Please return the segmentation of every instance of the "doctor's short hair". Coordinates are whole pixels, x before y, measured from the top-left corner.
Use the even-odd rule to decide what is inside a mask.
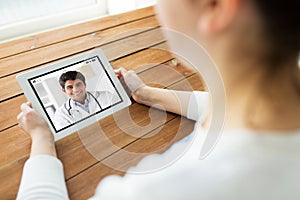
[[[59,83],[64,90],[65,86],[65,82],[69,80],[74,80],[78,79],[80,80],[86,85],[85,79],[84,75],[80,72],[74,71],[69,71],[64,73],[60,76],[59,81]]]

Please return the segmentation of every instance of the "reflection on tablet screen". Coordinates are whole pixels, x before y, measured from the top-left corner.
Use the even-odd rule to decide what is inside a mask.
[[[98,56],[94,56],[77,62],[34,77],[29,79],[28,78],[29,83],[38,99],[51,124],[56,132],[63,130],[81,121],[104,111],[123,102],[123,100],[119,92],[107,72],[103,64]]]

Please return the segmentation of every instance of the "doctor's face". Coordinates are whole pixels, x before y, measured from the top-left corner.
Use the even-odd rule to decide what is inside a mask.
[[[83,81],[79,80],[81,79],[77,79],[75,80],[67,80],[65,83],[65,88],[61,90],[68,95],[73,100],[83,104],[86,98],[86,86]]]

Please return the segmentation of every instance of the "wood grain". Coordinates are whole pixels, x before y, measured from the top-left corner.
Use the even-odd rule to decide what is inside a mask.
[[[112,67],[116,69],[117,68],[123,67],[129,70],[133,70],[138,73],[158,64],[166,62],[174,58],[169,52],[163,49],[167,49],[167,43],[161,43],[163,44],[154,45],[150,48],[145,50],[134,53],[111,62]],[[16,75],[20,74],[25,72],[21,72],[16,74],[10,75],[0,79],[0,84],[3,89],[0,92],[0,102],[4,101],[15,96],[22,94],[22,92],[18,84],[16,79]],[[29,71],[28,69],[24,71]],[[44,67],[45,65],[40,66]]]
[[[6,57],[39,48],[43,47],[57,43],[84,35],[92,34],[96,31],[102,30],[117,26],[142,19],[154,15],[154,11],[152,7],[148,7],[131,12],[121,14],[91,21],[58,29],[52,31],[34,35],[24,38],[0,44],[0,59]]]
[[[22,71],[36,67],[43,64],[48,64],[55,61],[72,56],[79,53],[90,50],[97,47],[102,47],[108,58],[115,59],[121,54],[122,55],[131,49],[140,49],[148,47],[154,44],[153,41],[158,38],[161,39],[154,41],[157,43],[161,42],[163,39],[162,35],[159,30],[150,30],[154,27],[148,27],[158,22],[150,20],[149,23],[139,22],[136,26],[132,26],[129,30],[124,24],[125,28],[122,27],[114,28],[119,30],[109,29],[102,32],[68,40],[41,48],[29,51],[2,59],[0,61],[0,78]],[[139,35],[139,39],[133,36],[126,37],[127,36],[138,31],[143,32]],[[119,38],[123,36],[124,37],[121,41]],[[114,45],[110,41],[115,41]],[[141,38],[146,37],[144,40]],[[147,40],[148,37],[151,40]]]
[[[136,141],[125,148],[126,151],[133,152],[137,152],[144,151],[144,154],[137,154],[133,157],[127,157],[122,154],[118,152],[109,157],[109,161],[104,160],[100,162],[83,172],[79,175],[67,181],[67,184],[71,200],[72,199],[86,199],[94,194],[96,188],[100,181],[105,177],[109,175],[122,175],[125,173],[122,171],[116,170],[110,167],[106,164],[109,163],[116,167],[120,167],[126,169],[137,164],[141,159],[155,150],[157,154],[165,151],[167,147],[187,135],[193,130],[194,125],[191,121],[177,117],[175,119],[165,124],[161,132],[152,137],[148,139],[141,139]],[[145,154],[145,150],[147,151]],[[177,138],[174,140],[172,139]]]

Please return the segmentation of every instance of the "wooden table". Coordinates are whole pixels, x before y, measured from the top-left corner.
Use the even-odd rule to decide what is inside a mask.
[[[29,158],[30,148],[30,138],[18,127],[16,117],[20,110],[19,105],[27,101],[15,79],[16,75],[29,70],[41,67],[46,65],[99,47],[103,49],[113,68],[124,67],[129,70],[134,70],[147,84],[155,86],[181,90],[191,90],[190,85],[193,89],[204,90],[201,79],[194,71],[174,62],[174,56],[166,50],[167,45],[152,7],[142,9],[79,24],[0,44],[0,130],[0,199],[15,199],[21,176],[24,163]],[[133,102],[129,109],[132,120],[141,128],[137,130],[133,127],[126,127],[136,134],[131,136],[119,128],[114,118],[110,116],[102,120],[98,123],[105,131],[107,138],[120,149],[124,149],[130,152],[143,153],[163,152],[175,141],[189,134],[193,129],[194,122],[168,112],[164,123],[152,123],[166,112],[152,109],[153,121],[150,122],[148,107]],[[106,176],[112,174],[124,175],[124,172],[115,170],[103,164],[104,159],[114,160],[116,165],[122,165],[124,169],[135,165],[143,156],[133,159],[123,158],[115,148],[101,146],[101,141],[93,141],[101,153],[97,159],[83,145],[77,132],[56,142],[58,157],[64,163],[65,176],[69,193],[71,199],[85,199],[93,195],[96,187],[100,180]],[[156,128],[160,128],[158,133],[152,134]],[[123,121],[126,125],[126,116]],[[119,111],[120,117],[123,111]]]

